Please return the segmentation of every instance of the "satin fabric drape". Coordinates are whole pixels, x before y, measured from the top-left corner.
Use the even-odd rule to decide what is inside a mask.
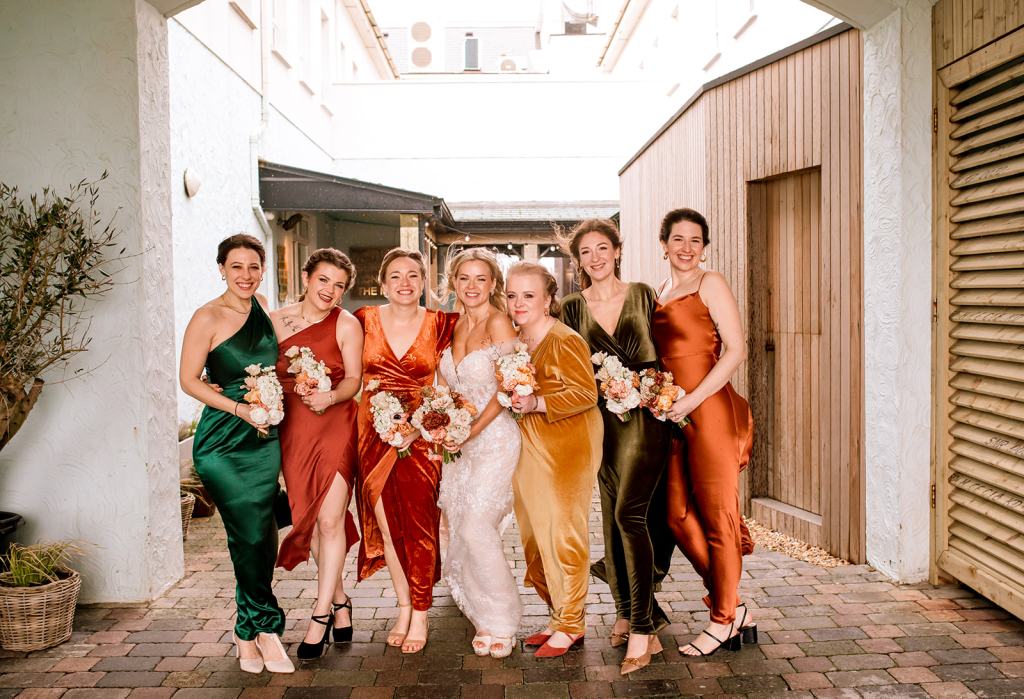
[[[271,428],[269,438],[259,438],[255,428],[232,414],[206,406],[201,413],[193,444],[193,460],[196,471],[221,513],[236,581],[237,614],[234,631],[241,640],[253,640],[258,633],[280,634],[284,631],[285,616],[272,591],[273,568],[277,550],[277,529],[273,512],[273,502],[279,490],[280,450],[276,428]],[[277,361],[277,342],[270,319],[254,296],[248,318],[240,330],[211,350],[207,357],[206,370],[210,381],[223,389],[223,396],[240,402],[244,394],[245,367],[254,363],[270,368]]]
[[[414,609],[424,611],[431,607],[432,590],[440,575],[439,528],[440,511],[437,506],[442,465],[428,458],[428,444],[421,438],[412,443],[410,456],[398,460],[396,449],[384,443],[373,428],[368,398],[360,401],[357,418],[359,455],[358,508],[362,534],[358,565],[358,580],[366,579],[384,566],[383,541],[374,513],[374,505],[382,498],[391,537],[409,585]],[[364,327],[363,374],[364,385],[375,379],[380,382],[380,389],[404,396],[413,408],[418,404],[420,387],[432,384],[441,353],[450,343],[458,314],[427,310],[419,334],[402,357],[396,357],[384,334],[378,307],[362,307],[354,313]]]
[[[605,557],[591,567],[595,576],[609,584],[619,618],[629,620],[631,633],[651,634],[669,622],[654,596],[655,585],[665,576],[675,545],[671,533],[665,529],[665,473],[670,436],[669,425],[658,420],[646,409],[632,410],[630,421],[624,422],[605,408],[600,400],[604,428],[603,455],[598,481],[601,498]],[[651,332],[651,319],[655,304],[655,291],[645,284],[630,284],[613,334],[609,335],[593,317],[582,294],[571,294],[562,300],[562,319],[588,342],[590,352],[604,352],[618,357],[626,367],[636,370],[657,365],[657,355]]]
[[[551,629],[571,634],[582,633],[585,627],[585,604],[588,588],[589,562],[588,517],[596,473],[601,463],[603,427],[597,404],[597,391],[588,347],[581,337],[561,322],[556,322],[532,353],[532,360],[537,370],[538,394],[545,399],[547,413],[527,413],[521,421],[522,451],[513,482],[514,508],[523,544],[526,566],[525,585],[532,586],[551,611],[550,622]]]
[[[309,559],[311,538],[323,501],[336,475],[340,474],[348,484],[350,492],[356,476],[358,454],[355,422],[357,405],[352,399],[328,407],[321,416],[309,409],[294,391],[295,377],[287,371],[291,361],[284,353],[291,347],[309,347],[317,359],[323,361],[329,370],[333,389],[346,376],[342,356],[337,341],[337,325],[341,310],[335,307],[325,319],[294,334],[280,343],[277,365],[277,375],[284,391],[285,417],[279,428],[283,472],[291,511],[292,528],[282,543],[277,559],[277,565],[288,570]],[[346,545],[350,548],[360,539],[352,514],[345,512]]]
[[[691,423],[683,428],[684,439],[674,439],[668,469],[668,524],[682,550],[703,580],[709,594],[705,601],[711,607],[711,621],[722,624],[732,624],[739,599],[738,589],[742,568],[742,556],[753,551],[753,543],[739,510],[739,474],[749,461],[753,438],[753,419],[748,403],[728,383],[690,414]],[[718,331],[698,291],[671,300],[654,310],[653,333],[663,367],[674,374],[676,384],[691,393],[716,364],[722,347]]]

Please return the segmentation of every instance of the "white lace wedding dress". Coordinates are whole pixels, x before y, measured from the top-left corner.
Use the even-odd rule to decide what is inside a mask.
[[[503,531],[511,520],[513,498],[512,478],[518,462],[521,445],[520,429],[507,410],[503,410],[480,434],[463,445],[461,458],[444,466],[438,503],[447,518],[449,541],[442,571],[456,603],[478,632],[485,632],[493,636],[510,637],[516,633],[521,617],[520,598],[509,564],[505,557],[501,537]],[[469,399],[481,412],[497,390],[494,362],[499,355],[499,346],[472,351],[456,367],[450,348],[445,350],[438,367],[449,386]]]

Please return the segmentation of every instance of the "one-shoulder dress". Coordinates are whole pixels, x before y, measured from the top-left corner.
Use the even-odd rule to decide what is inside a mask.
[[[241,640],[253,640],[258,633],[282,634],[286,617],[271,590],[278,539],[272,504],[277,494],[281,460],[277,429],[272,427],[267,438],[260,437],[254,427],[230,413],[207,406],[203,409],[193,442],[193,460],[196,471],[221,513],[236,581],[237,616],[234,631]],[[254,364],[272,368],[277,360],[277,343],[272,323],[254,296],[248,317],[241,329],[210,351],[205,362],[210,382],[221,386],[226,397],[239,402],[247,391],[244,387],[247,366]]]

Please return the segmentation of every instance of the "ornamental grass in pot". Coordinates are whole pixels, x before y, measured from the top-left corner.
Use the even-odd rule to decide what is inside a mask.
[[[80,574],[69,567],[71,558],[81,550],[74,542],[58,541],[27,546],[12,544],[8,555],[4,557],[8,570],[0,574],[0,644],[4,649],[16,651],[35,651],[55,646],[65,641],[71,636],[75,610],[79,595],[81,583]]]

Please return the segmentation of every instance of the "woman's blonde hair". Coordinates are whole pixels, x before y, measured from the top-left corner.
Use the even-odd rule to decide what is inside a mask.
[[[450,258],[446,266],[446,287],[445,302],[456,296],[455,281],[461,266],[470,261],[479,261],[485,263],[488,267],[495,283],[494,289],[489,297],[490,304],[504,313],[507,308],[505,293],[504,277],[494,253],[485,248],[478,247],[463,249]],[[460,304],[456,297],[456,306]]]
[[[388,251],[383,258],[378,275],[378,281],[382,287],[385,285],[385,278],[387,270],[391,263],[400,258],[408,258],[415,262],[419,268],[424,284],[426,283],[427,273],[426,263],[422,254],[418,251],[405,249],[400,247],[396,247]]]
[[[539,264],[530,262],[519,262],[510,268],[507,275],[510,280],[512,276],[519,274],[530,274],[538,276],[542,279],[544,286],[544,291],[550,298],[548,310],[550,315],[557,317],[560,311],[560,304],[557,299],[558,287],[557,281],[551,272],[545,267]]]

